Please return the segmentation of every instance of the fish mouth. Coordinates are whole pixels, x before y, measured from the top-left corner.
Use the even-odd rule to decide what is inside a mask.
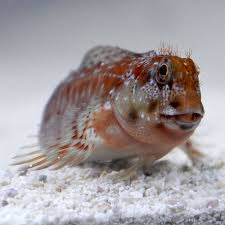
[[[167,127],[171,129],[178,129],[186,131],[190,131],[196,129],[196,128],[199,124],[203,116],[203,114],[199,113],[182,113],[180,114],[169,115],[167,114],[160,114],[160,118],[162,123]]]

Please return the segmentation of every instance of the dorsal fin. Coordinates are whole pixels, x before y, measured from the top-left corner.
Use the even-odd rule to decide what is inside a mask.
[[[134,56],[138,54],[127,50],[119,48],[120,47],[102,46],[96,46],[88,51],[85,55],[81,63],[80,68],[81,69],[86,68],[103,63],[105,64],[114,63],[118,61],[127,56]]]

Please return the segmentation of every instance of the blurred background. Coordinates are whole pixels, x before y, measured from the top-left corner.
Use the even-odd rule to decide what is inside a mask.
[[[133,0],[117,1],[89,1],[29,0],[0,0],[0,7],[0,168],[6,168],[12,156],[20,151],[19,148],[23,145],[36,142],[35,138],[27,136],[37,134],[42,112],[45,104],[56,85],[73,69],[77,68],[85,52],[90,48],[96,45],[110,45],[122,47],[133,51],[142,52],[158,48],[162,41],[172,44],[181,50],[192,49],[192,57],[198,64],[201,70],[201,81],[203,100],[206,110],[206,115],[201,128],[202,133],[210,132],[211,142],[217,145],[219,141],[222,150],[225,136],[224,122],[225,108],[225,93],[224,89],[225,77],[225,44],[225,1],[195,0],[183,1],[185,0],[155,1],[146,0],[138,1]]]

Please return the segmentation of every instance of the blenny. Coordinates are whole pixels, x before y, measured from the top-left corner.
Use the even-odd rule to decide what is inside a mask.
[[[53,169],[58,169],[66,165],[77,165],[85,161],[110,161],[123,158],[138,157],[140,162],[152,162],[159,159],[176,147],[182,145],[188,150],[193,150],[189,138],[198,126],[204,114],[199,83],[199,68],[190,57],[190,54],[186,54],[185,58],[180,57],[170,48],[163,47],[157,51],[151,51],[143,53],[136,53],[116,47],[104,46],[98,46],[87,52],[81,64],[77,70],[70,73],[68,77],[61,82],[50,98],[45,108],[38,137],[40,149],[26,154],[14,157],[16,158],[32,156],[32,157],[13,164],[25,164],[34,169],[43,169],[49,167]],[[136,168],[143,163],[138,163],[132,167]]]

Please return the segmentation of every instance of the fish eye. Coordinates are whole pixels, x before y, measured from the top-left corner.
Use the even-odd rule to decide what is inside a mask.
[[[170,72],[167,64],[162,64],[158,69],[158,73],[156,75],[156,81],[160,84],[165,84],[169,81],[170,77]]]

